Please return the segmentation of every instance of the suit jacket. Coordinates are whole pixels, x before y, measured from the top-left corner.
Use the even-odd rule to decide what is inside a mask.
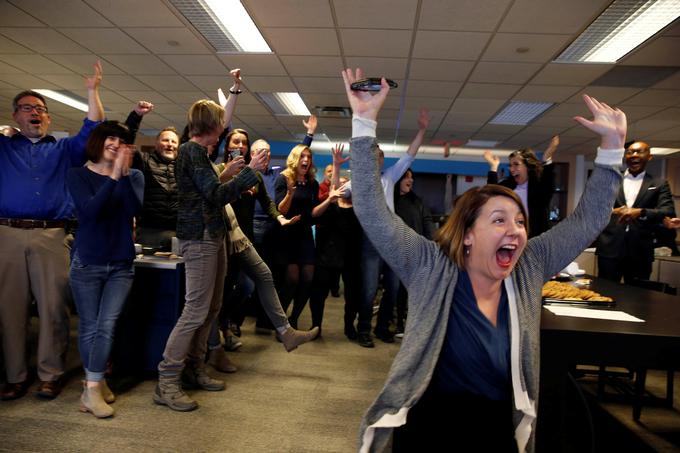
[[[529,222],[529,237],[536,237],[549,229],[549,222],[548,215],[549,207],[554,191],[554,170],[552,164],[545,164],[540,178],[536,178],[532,175],[529,176],[528,193],[527,197]],[[503,179],[499,183],[497,172],[489,171],[487,175],[487,184],[498,184],[513,190],[518,186],[513,177]]]
[[[656,237],[655,233],[665,216],[674,217],[675,213],[670,187],[666,181],[660,178],[655,178],[646,172],[639,192],[632,207],[637,208],[644,208],[646,212],[644,220],[639,218],[634,222],[629,224],[621,224],[617,222],[618,217],[612,215],[609,224],[598,237],[596,254],[606,258],[636,257],[642,260],[653,261]],[[615,203],[614,208],[626,205],[622,182]]]

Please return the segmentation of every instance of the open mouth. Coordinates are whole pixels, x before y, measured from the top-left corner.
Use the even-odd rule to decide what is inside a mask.
[[[32,119],[31,121],[30,119],[30,124],[35,125],[40,125],[41,123],[42,122],[38,119]]]
[[[517,245],[507,244],[502,246],[497,250],[496,254],[496,258],[497,264],[501,267],[505,268],[509,268],[512,262],[513,257],[517,250]]]

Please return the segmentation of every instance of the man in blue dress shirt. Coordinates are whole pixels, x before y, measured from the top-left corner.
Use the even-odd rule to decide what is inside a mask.
[[[102,77],[101,64],[97,62],[93,76],[85,78],[85,83],[88,93],[88,113],[79,134],[58,141],[47,132],[51,121],[45,98],[35,91],[22,91],[13,100],[13,118],[22,131],[11,137],[0,136],[0,323],[2,327],[2,345],[5,358],[7,382],[0,395],[3,400],[15,399],[24,396],[29,386],[26,359],[26,343],[29,307],[32,300],[37,302],[40,329],[37,354],[38,396],[50,399],[56,397],[61,391],[60,379],[64,371],[64,359],[69,333],[68,311],[65,297],[69,290],[68,285],[69,254],[66,245],[66,228],[73,217],[73,205],[66,186],[66,175],[69,168],[83,165],[86,161],[85,146],[90,133],[105,116],[98,92]]]

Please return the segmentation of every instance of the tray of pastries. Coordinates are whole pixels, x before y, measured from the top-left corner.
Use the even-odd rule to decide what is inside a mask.
[[[543,303],[551,303],[577,305],[613,306],[616,302],[611,298],[586,288],[580,288],[570,283],[551,280],[543,286],[542,291]]]

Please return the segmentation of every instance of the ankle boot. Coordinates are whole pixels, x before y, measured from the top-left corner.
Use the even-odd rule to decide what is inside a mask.
[[[223,347],[218,347],[218,348],[211,350],[208,355],[208,363],[216,370],[225,373],[233,373],[237,371],[237,367],[235,365],[228,357],[226,352]]]
[[[194,389],[200,389],[208,391],[221,391],[225,390],[226,386],[223,380],[214,379],[208,375],[204,366],[203,365],[194,367],[186,365],[182,374],[182,382],[185,388]]]
[[[168,406],[172,410],[184,412],[193,410],[198,407],[198,403],[190,398],[182,389],[180,375],[180,371],[159,371],[159,380],[154,392],[153,399],[156,404]]]
[[[105,418],[113,416],[115,410],[105,402],[102,396],[101,385],[99,382],[96,387],[88,387],[85,381],[82,395],[81,396],[81,404],[80,411],[92,413],[96,418]]]
[[[296,330],[291,327],[289,327],[283,335],[277,335],[283,344],[287,352],[290,352],[295,349],[300,345],[315,339],[319,333],[319,328],[315,327],[305,332]]]
[[[105,379],[102,379],[100,382],[102,396],[105,402],[109,404],[115,402],[116,398],[115,394],[112,392],[107,383]]]

